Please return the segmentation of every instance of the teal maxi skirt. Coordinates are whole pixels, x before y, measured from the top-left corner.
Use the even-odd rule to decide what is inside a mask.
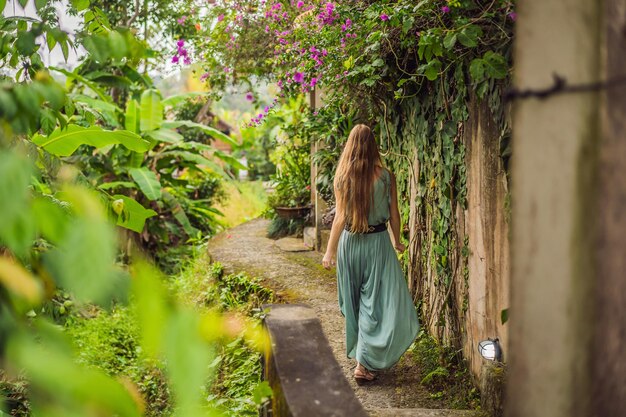
[[[394,365],[415,339],[419,330],[418,317],[388,232],[358,234],[343,230],[339,241],[337,259],[338,298],[341,311],[345,318],[347,357],[355,359],[369,370],[384,370]]]

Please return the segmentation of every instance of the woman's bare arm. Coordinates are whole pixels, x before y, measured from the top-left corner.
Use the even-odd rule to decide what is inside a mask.
[[[395,176],[390,172],[390,178],[391,185],[390,194],[390,224],[392,232],[392,242],[394,247],[397,251],[402,252],[406,249],[404,244],[401,243],[400,238],[400,216],[398,206],[398,202],[396,182]]]
[[[336,255],[339,239],[345,226],[344,207],[336,197],[336,201],[337,201],[335,214],[327,247],[327,249],[322,262],[324,268],[329,269],[335,263],[334,260]],[[335,196],[337,196],[337,191],[335,188]]]

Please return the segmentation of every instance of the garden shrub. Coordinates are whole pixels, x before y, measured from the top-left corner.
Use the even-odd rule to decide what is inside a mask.
[[[144,356],[139,343],[139,331],[136,319],[128,307],[117,306],[109,312],[102,310],[93,318],[86,318],[74,317],[67,321],[65,328],[74,345],[78,362],[87,366],[99,369],[114,377],[130,379],[138,388],[145,401],[146,407],[146,417],[168,416],[172,410],[169,390],[164,373],[164,363],[155,363]]]

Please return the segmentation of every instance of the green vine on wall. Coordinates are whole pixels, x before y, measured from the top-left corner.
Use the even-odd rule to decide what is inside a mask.
[[[402,222],[413,228],[409,245],[420,251],[416,254],[403,254],[404,267],[416,272],[408,279],[422,282],[413,282],[416,299],[426,299],[421,305],[423,318],[429,326],[433,324],[437,327],[440,340],[446,339],[444,334],[460,335],[462,331],[462,317],[467,310],[468,272],[467,261],[469,254],[468,242],[463,230],[458,231],[456,208],[467,209],[466,158],[463,140],[464,124],[469,116],[469,104],[477,91],[468,88],[466,69],[461,63],[435,83],[409,99],[400,102],[389,100],[387,106],[393,110],[387,118],[384,113],[380,120],[381,143],[387,164],[396,175],[399,195],[413,198],[402,198],[400,203]],[[506,111],[500,100],[506,82],[488,82],[484,98],[487,102],[501,133],[501,140],[509,137]],[[409,214],[413,204],[416,208],[416,216],[412,219]],[[437,291],[436,296],[426,297],[429,291]],[[460,306],[455,303],[455,297],[463,300]],[[459,287],[455,284],[456,279],[464,281]],[[432,279],[430,288],[423,282]],[[454,345],[460,340],[450,340]],[[460,296],[454,292],[461,290]]]

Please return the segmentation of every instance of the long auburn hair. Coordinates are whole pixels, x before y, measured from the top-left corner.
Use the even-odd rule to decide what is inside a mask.
[[[374,135],[369,127],[363,124],[357,124],[351,131],[342,153],[335,173],[334,184],[337,202],[345,208],[344,215],[346,224],[350,226],[350,232],[363,233],[368,230],[368,214],[373,198],[373,185],[376,179],[377,167],[383,167]]]

